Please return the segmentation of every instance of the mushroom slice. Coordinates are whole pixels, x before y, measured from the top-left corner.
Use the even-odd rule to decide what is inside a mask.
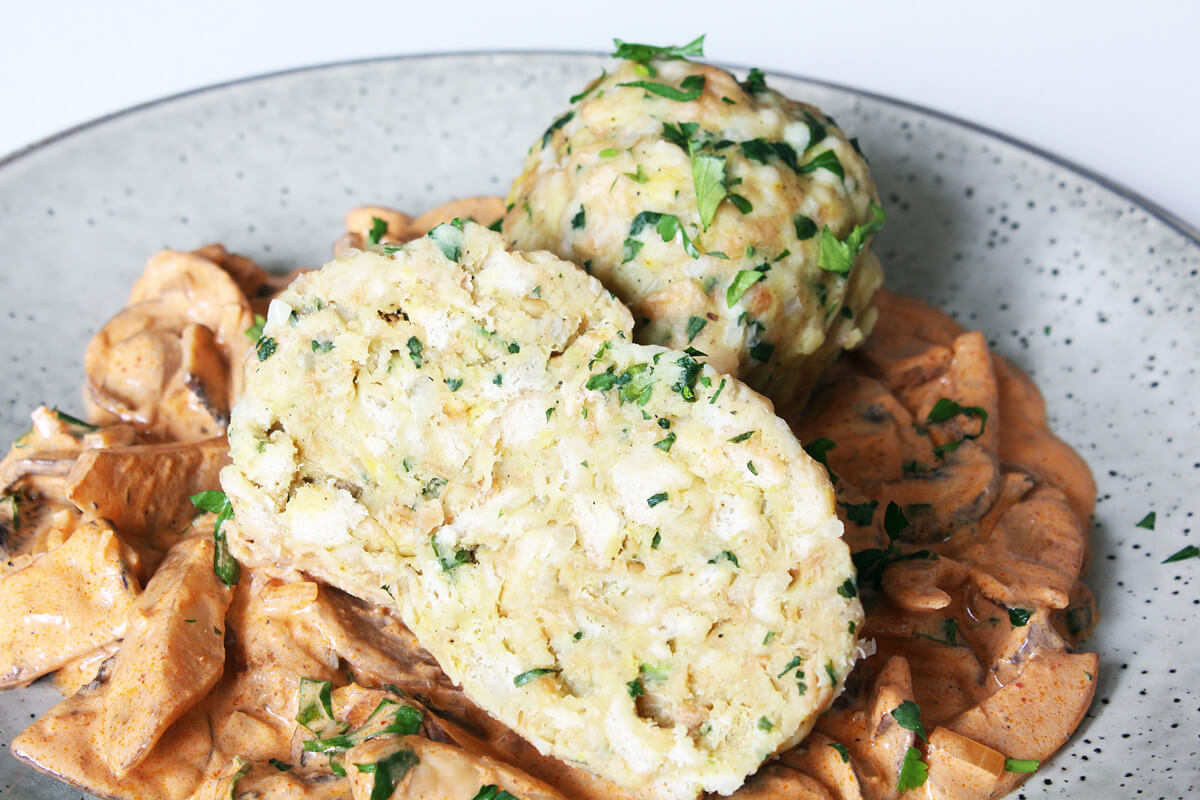
[[[448,680],[435,661],[403,624],[382,610],[375,609],[338,590],[321,587],[317,601],[310,606],[316,628],[325,635],[328,644],[350,667],[355,675],[376,683],[394,683],[407,691],[419,693]]]
[[[910,523],[904,534],[906,541],[929,542],[943,537],[958,527],[978,520],[993,506],[1002,486],[1002,477],[995,458],[973,441],[967,440],[945,458],[944,462],[930,471],[916,473],[902,480],[885,483],[879,490],[882,507],[889,501],[895,502],[905,510]]]
[[[53,551],[34,556],[22,567],[0,578],[0,689],[23,685],[125,635],[129,608],[139,593],[138,581],[130,572],[122,545],[111,528],[97,523],[86,523]]]
[[[815,732],[808,737],[804,743],[781,754],[779,760],[818,781],[838,800],[863,800],[862,790],[848,750],[823,733]]]
[[[206,258],[188,253],[164,251],[153,257],[131,291],[129,306],[115,316],[90,342],[84,359],[88,379],[85,394],[97,415],[133,423],[146,433],[176,439],[204,438],[218,432],[222,424],[209,413],[208,408],[228,408],[240,385],[240,369],[231,372],[223,398],[198,398],[188,386],[185,361],[198,369],[199,360],[220,358],[222,371],[239,364],[253,344],[244,333],[254,324],[250,304],[232,276]],[[201,333],[192,332],[192,353],[186,356],[181,338],[190,325],[207,327],[211,342]],[[195,349],[207,342],[215,353],[199,356]],[[204,390],[214,390],[211,375]],[[202,383],[194,369],[192,384]]]
[[[111,669],[110,659],[115,655],[120,646],[120,641],[113,641],[92,652],[75,660],[56,671],[52,677],[55,686],[64,697],[75,694],[98,677],[102,668]]]
[[[838,800],[838,796],[833,794],[817,780],[802,772],[779,763],[771,763],[763,767],[748,779],[744,785],[730,796],[735,800]]]
[[[141,763],[168,727],[207,694],[222,674],[225,653],[222,629],[233,592],[216,577],[213,568],[214,546],[211,539],[198,537],[185,540],[173,547],[148,584],[131,617],[130,628],[117,655],[107,689],[102,720],[100,754],[114,774],[122,776]]]
[[[1005,755],[998,751],[945,727],[938,727],[931,732],[926,757],[928,767],[927,794],[938,800],[986,800],[997,795],[996,791],[1005,774]]]
[[[75,462],[66,482],[66,496],[86,515],[109,520],[125,537],[151,550],[166,551],[175,541],[175,536],[197,515],[189,497],[199,492],[219,487],[218,473],[229,462],[227,444],[223,436],[196,442],[125,446],[84,451]]]
[[[493,786],[525,800],[566,800],[554,788],[510,765],[485,756],[474,756],[452,745],[436,742],[417,736],[386,736],[365,741],[346,752],[345,763],[355,767],[349,771],[354,800],[385,797],[409,800],[473,800],[484,787]],[[381,787],[380,781],[389,782]]]
[[[274,800],[352,800],[351,786],[345,778],[331,774],[315,776],[302,776],[275,764],[263,764],[236,758],[230,760],[217,776],[207,779],[189,800],[232,800],[236,798],[270,798]]]
[[[1009,607],[1030,603],[1061,609],[1067,607],[1071,591],[1080,572],[1084,557],[1086,535],[1062,491],[1042,485],[997,517],[993,526],[982,529],[958,555],[958,559],[970,567],[972,578],[987,596]]]
[[[96,749],[100,739],[100,721],[104,711],[105,686],[100,679],[77,694],[61,702],[14,739],[12,749],[14,756],[37,769],[74,786],[102,797],[119,797],[123,800],[187,800],[200,782],[210,757],[212,742],[208,717],[199,709],[183,717],[166,732],[148,758],[139,766],[120,779],[112,774]]]
[[[229,369],[219,349],[212,331],[204,325],[190,324],[183,328],[180,339],[182,355],[181,364],[182,381],[195,399],[208,413],[222,429],[228,425],[230,408]]]
[[[1044,761],[1059,749],[1079,725],[1092,701],[1099,658],[1095,653],[1075,654],[1043,649],[1034,652],[1016,678],[981,703],[945,723],[943,727],[995,750],[1012,759]],[[1006,772],[1000,779],[992,796],[997,797],[1010,790],[1026,776]]]
[[[412,228],[421,235],[440,224],[449,222],[456,218],[471,219],[484,226],[490,226],[505,215],[505,200],[498,196],[477,196],[464,198],[450,202],[424,212],[412,222]]]

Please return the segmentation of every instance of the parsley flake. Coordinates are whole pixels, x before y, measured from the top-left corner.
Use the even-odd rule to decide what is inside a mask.
[[[255,348],[257,357],[260,362],[264,361],[271,357],[276,352],[277,346],[277,341],[272,337],[262,337],[257,342]]]
[[[1152,511],[1144,516],[1140,521],[1136,523],[1136,527],[1148,530],[1154,530],[1156,522],[1156,512]]]
[[[573,230],[580,230],[586,227],[586,213],[585,209],[582,205],[578,212],[572,217],[571,226]]]
[[[415,335],[408,339],[407,344],[408,351],[411,359],[417,368],[421,367],[423,363],[423,346],[421,342]]]
[[[690,316],[686,326],[687,342],[689,345],[704,328],[707,324],[707,320],[704,317]]]
[[[689,57],[704,57],[703,48],[705,36],[701,35],[692,41],[682,46],[670,46],[662,47],[644,44],[626,42],[618,38],[614,38],[615,51],[610,55],[614,58],[629,60],[644,65],[653,60],[677,60]]]
[[[902,794],[910,789],[919,787],[925,783],[928,777],[928,766],[922,761],[920,751],[914,747],[909,747],[906,751],[897,782],[897,791]]]
[[[751,69],[745,80],[739,83],[742,89],[750,94],[762,92],[767,90],[764,71],[756,67]]]
[[[1026,626],[1034,611],[1026,609],[1013,607],[1008,609],[1008,615],[1010,620],[1010,624],[1013,628]]]
[[[910,700],[905,700],[897,707],[891,711],[891,715],[902,728],[914,732],[922,739],[928,742],[926,730],[920,718],[921,710],[918,704]]]
[[[667,436],[657,442],[652,446],[663,451],[664,452],[669,453],[677,438],[676,434],[673,432],[669,432]]]
[[[379,217],[373,216],[371,227],[368,233],[368,245],[372,246],[379,244],[383,236],[387,234],[388,230],[388,223]]]
[[[648,507],[652,508],[659,504],[668,500],[668,492],[659,492],[647,498],[647,503]]]
[[[1188,545],[1170,556],[1162,562],[1164,564],[1177,562],[1193,558],[1200,558],[1200,549],[1193,545]]]
[[[519,687],[523,686],[544,675],[557,673],[560,671],[556,668],[534,668],[516,675],[513,679],[514,686]]]
[[[447,259],[456,262],[460,262],[464,245],[463,222],[460,218],[456,218],[450,222],[441,224],[430,230],[427,236],[433,240]]]
[[[829,744],[839,755],[844,763],[849,763],[850,759],[850,755],[848,749],[845,745],[834,742]]]
[[[707,229],[711,223],[718,207],[727,194],[725,183],[725,172],[726,160],[724,156],[697,153],[691,156],[691,167],[694,185],[702,228]]]
[[[1006,758],[1005,763],[1005,771],[1013,773],[1035,773],[1040,766],[1040,760],[1034,759],[1022,760]]]

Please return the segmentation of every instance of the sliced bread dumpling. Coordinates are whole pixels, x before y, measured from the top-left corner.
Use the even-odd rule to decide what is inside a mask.
[[[327,267],[272,308],[264,335],[275,340],[275,353],[248,368],[246,390],[231,427],[234,463],[221,477],[236,510],[230,545],[238,558],[297,566],[356,595],[393,606],[448,674],[483,708],[548,754],[575,763],[647,797],[693,798],[704,791],[733,792],[767,757],[797,742],[834,698],[853,663],[862,614],[829,480],[760,394],[704,365],[701,355],[630,343],[629,319],[578,268],[544,257],[504,253],[500,240],[468,224],[465,240],[490,242],[452,266],[435,240],[391,254],[361,254]],[[538,286],[551,311],[523,319],[521,306],[492,307],[473,253],[486,252],[498,271],[526,270],[511,278],[515,297]],[[406,263],[391,279],[403,285],[444,269],[469,274],[477,295],[434,286],[428,312],[409,286],[374,294],[379,258]],[[402,294],[408,323],[422,326],[421,367],[401,348],[403,370],[390,355],[404,339],[373,323]],[[310,302],[314,291],[338,293],[319,311]],[[297,364],[262,368],[288,352]],[[440,389],[451,375],[464,381],[454,392]],[[488,335],[468,333],[482,317]],[[438,372],[420,377],[427,356]]]

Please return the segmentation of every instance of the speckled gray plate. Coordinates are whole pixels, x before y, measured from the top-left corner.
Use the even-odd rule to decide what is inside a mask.
[[[1161,565],[1169,554],[1200,540],[1192,530],[1200,485],[1200,379],[1200,245],[1195,232],[1127,193],[1030,148],[931,112],[847,89],[773,76],[772,86],[821,106],[862,141],[890,217],[878,247],[892,287],[932,301],[987,334],[993,346],[1031,372],[1044,390],[1057,431],[1091,462],[1100,490],[1090,581],[1104,614],[1092,645],[1103,658],[1096,703],[1071,743],[1026,784],[1018,797],[1184,798],[1200,792],[1200,636],[1189,633],[1200,610],[1200,560]],[[409,58],[321,67],[215,87],[121,113],[61,135],[0,162],[0,356],[7,371],[0,387],[0,438],[7,442],[27,428],[27,414],[41,400],[78,412],[83,351],[89,337],[120,305],[149,254],[165,246],[188,249],[214,240],[280,269],[326,261],[346,209],[369,201],[419,211],[458,195],[504,193],[528,146],[606,60],[596,56],[485,54]],[[1,747],[57,697],[51,686],[0,694]],[[0,794],[21,799],[80,796],[0,755]],[[1149,510],[1157,511],[1156,531],[1134,527]]]

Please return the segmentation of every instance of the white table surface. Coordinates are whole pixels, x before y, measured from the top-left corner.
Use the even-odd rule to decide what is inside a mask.
[[[825,80],[923,105],[1008,134],[1112,179],[1191,224],[1200,227],[1200,45],[1200,3],[1167,0],[997,3],[763,0],[667,2],[663,0],[612,0],[603,4],[539,0],[428,2],[349,0],[318,5],[300,0],[214,0],[202,3],[148,1],[31,3],[0,0],[0,23],[5,40],[0,57],[0,154],[10,153],[70,126],[158,97],[222,81],[306,65],[386,55],[490,49],[608,51],[613,36],[657,44],[678,44],[706,32],[706,55],[713,61],[759,67]]]

